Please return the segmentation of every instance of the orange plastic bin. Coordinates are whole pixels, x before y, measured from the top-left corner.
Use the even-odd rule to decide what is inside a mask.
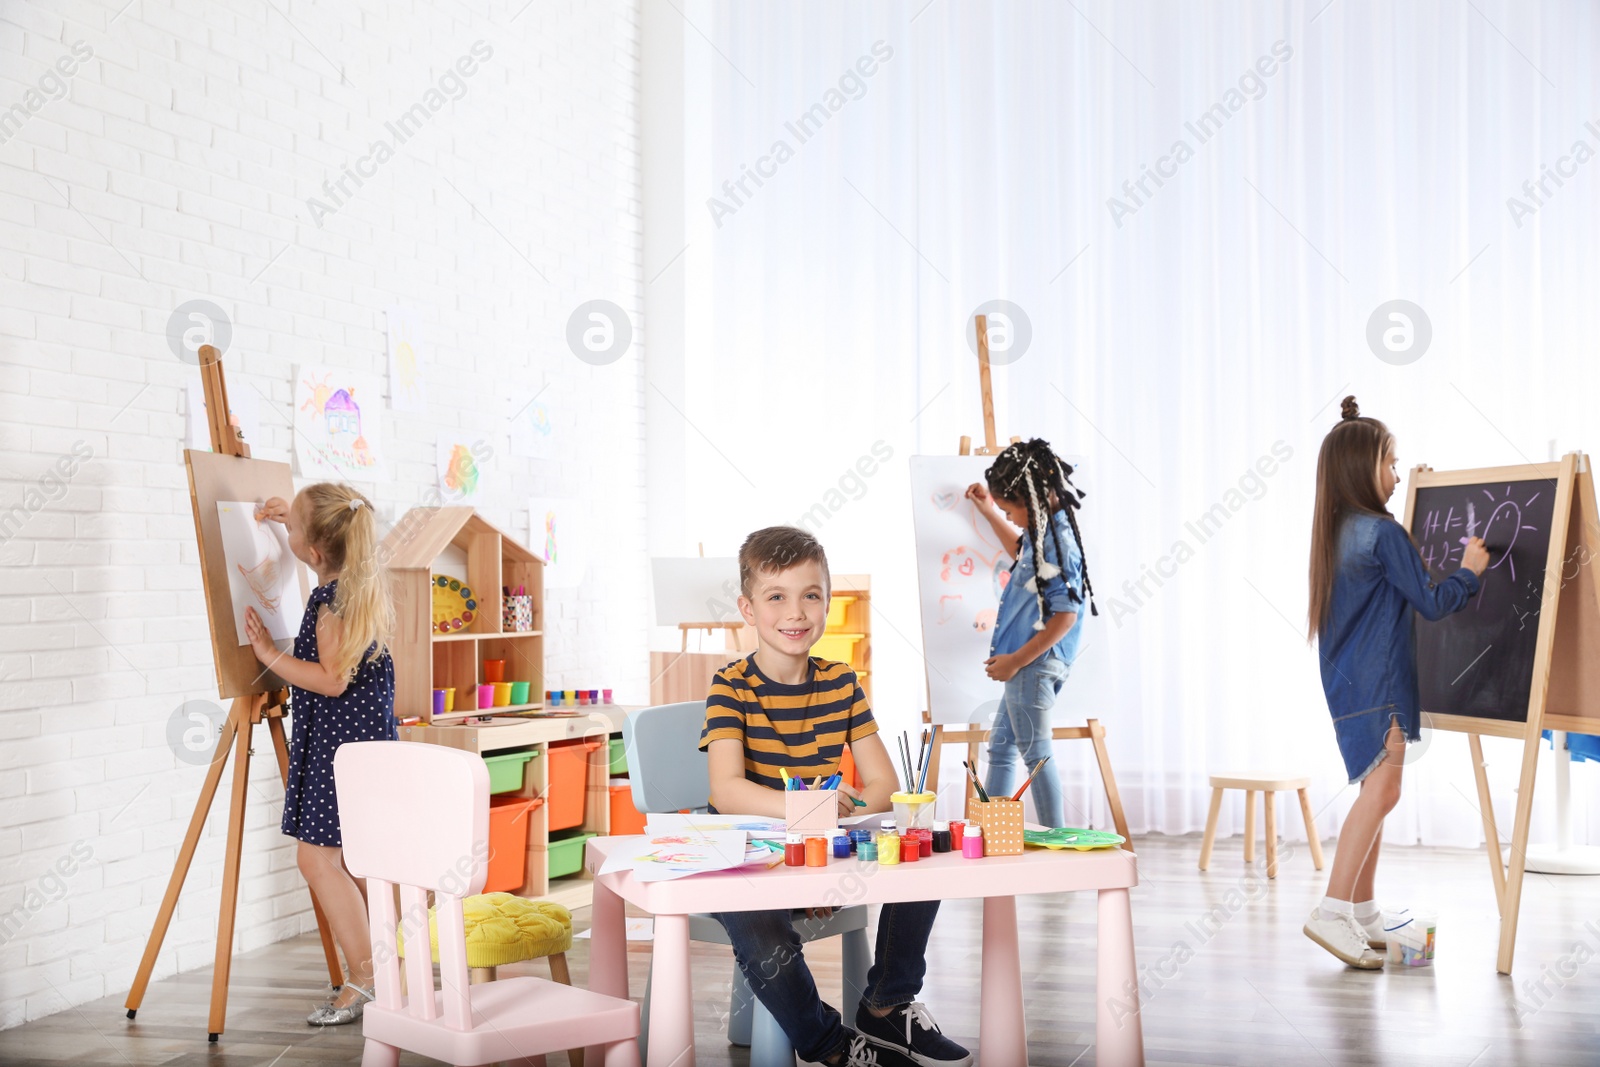
[[[548,804],[549,830],[556,831],[578,827],[583,824],[588,771],[591,755],[602,747],[603,742],[574,741],[552,742],[548,747],[547,782],[546,799]]]
[[[544,801],[541,797],[490,796],[488,869],[483,892],[510,892],[519,889],[525,883],[529,823],[531,815]]]
[[[634,805],[631,793],[631,784],[609,785],[610,801],[610,834],[614,836],[644,834],[647,815],[638,811]]]

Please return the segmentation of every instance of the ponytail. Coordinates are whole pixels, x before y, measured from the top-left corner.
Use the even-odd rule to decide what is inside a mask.
[[[340,573],[332,609],[342,622],[342,640],[334,662],[324,664],[341,677],[351,677],[364,660],[375,661],[386,652],[394,631],[394,615],[386,573],[378,559],[377,521],[370,501],[347,484],[319,483],[305,488],[307,525],[306,540],[320,551]]]

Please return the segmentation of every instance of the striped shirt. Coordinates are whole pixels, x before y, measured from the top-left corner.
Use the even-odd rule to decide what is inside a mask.
[[[776,683],[761,672],[752,655],[727,666],[714,676],[706,702],[708,711],[698,747],[704,751],[713,740],[736,739],[744,745],[746,780],[779,790],[785,786],[779,769],[808,780],[838,772],[845,746],[879,731],[856,675],[848,664],[810,657],[807,681],[794,685]]]

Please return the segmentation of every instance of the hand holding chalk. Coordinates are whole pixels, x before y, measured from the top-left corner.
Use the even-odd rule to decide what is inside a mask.
[[[980,508],[986,508],[994,504],[985,484],[980,482],[975,482],[968,487],[964,495],[966,499],[970,500]]]
[[[272,497],[257,506],[254,517],[259,521],[270,520],[282,523],[286,523],[290,513],[290,506],[282,497]]]
[[[1489,553],[1482,538],[1472,537],[1466,541],[1462,556],[1462,567],[1471,571],[1480,578],[1488,567],[1490,560]]]

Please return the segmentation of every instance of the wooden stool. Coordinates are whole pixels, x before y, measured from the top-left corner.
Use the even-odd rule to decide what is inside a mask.
[[[1307,795],[1309,777],[1277,777],[1257,775],[1219,775],[1210,775],[1209,781],[1213,791],[1199,861],[1199,870],[1208,870],[1224,789],[1243,789],[1246,794],[1244,856],[1245,863],[1254,862],[1255,816],[1255,797],[1257,792],[1264,793],[1267,876],[1275,879],[1277,871],[1277,845],[1275,795],[1277,791],[1295,790],[1298,794],[1315,869],[1323,870],[1324,860]]]

